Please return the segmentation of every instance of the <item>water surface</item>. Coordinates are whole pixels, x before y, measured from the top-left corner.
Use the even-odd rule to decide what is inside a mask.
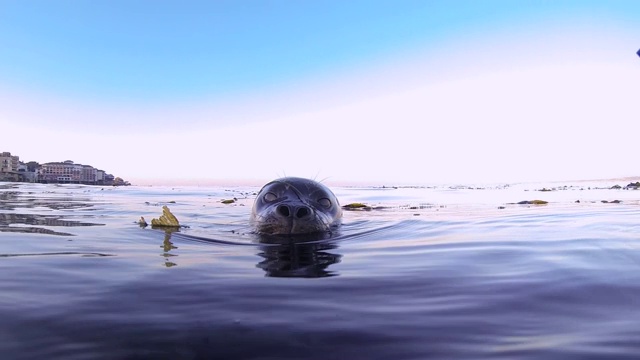
[[[552,184],[556,191],[541,192],[542,185],[530,184],[485,187],[443,186],[416,188],[333,188],[342,204],[361,201],[375,208],[369,211],[346,211],[340,231],[327,238],[283,239],[275,241],[252,234],[248,222],[255,187],[104,187],[0,183],[0,351],[5,359],[325,359],[526,358],[565,359],[636,358],[639,351],[640,291],[640,191],[607,189],[611,184],[588,183]],[[172,232],[137,225],[137,219],[158,217],[166,204],[186,227]],[[513,203],[536,199],[549,201],[548,205],[518,205]],[[220,200],[236,198],[236,204],[224,205]]]

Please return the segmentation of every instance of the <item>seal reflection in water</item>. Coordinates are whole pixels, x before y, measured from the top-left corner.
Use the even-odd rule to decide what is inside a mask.
[[[285,177],[266,184],[259,192],[255,200],[252,211],[251,221],[257,233],[269,235],[291,235],[330,232],[340,224],[342,214],[342,210],[336,197],[331,190],[318,182],[308,179],[293,177]]]
[[[342,256],[336,252],[338,248],[336,244],[317,242],[315,243],[293,243],[288,245],[276,246],[263,246],[258,254],[264,260],[258,263],[257,267],[263,269],[268,277],[284,277],[313,278],[337,276],[337,272],[327,269],[333,264],[340,263]]]

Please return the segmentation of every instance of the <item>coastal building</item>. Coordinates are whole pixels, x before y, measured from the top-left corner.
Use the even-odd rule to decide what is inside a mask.
[[[92,166],[86,165],[82,165],[81,179],[81,183],[88,184],[96,184],[97,178],[97,169],[93,168]]]
[[[20,162],[18,156],[13,156],[8,152],[2,152],[0,155],[0,181],[30,182],[51,183],[64,183],[94,185],[112,185],[116,186],[125,185],[130,185],[130,183],[94,167],[89,165],[77,164],[70,160],[40,164],[34,161],[26,163]]]
[[[37,177],[37,172],[35,168],[31,168],[26,164],[20,161],[18,167],[17,171],[20,177],[20,181],[29,182],[37,182],[38,178]]]
[[[44,183],[69,183],[95,185],[98,184],[98,170],[89,165],[77,164],[70,160],[67,160],[62,162],[53,162],[42,164],[38,176],[38,181]]]
[[[111,174],[105,174],[104,177],[104,185],[112,185],[114,184],[115,176]]]
[[[0,172],[16,172],[18,168],[19,162],[19,157],[17,156],[12,156],[10,152],[4,152],[0,153]]]
[[[0,181],[19,181],[20,177],[18,172],[19,160],[19,156],[12,156],[10,152],[2,152],[0,155]]]
[[[92,185],[129,185],[128,182],[121,180],[118,182],[114,180],[118,179],[111,174],[107,174],[104,170],[100,170],[88,165],[77,164],[70,160],[60,162],[53,162],[42,164],[38,173],[38,182],[45,183],[68,183]]]
[[[104,185],[105,177],[105,171],[103,170],[97,170],[96,173],[96,184],[100,185]]]
[[[83,165],[79,164],[75,164],[70,159],[63,162],[54,162],[46,163],[41,165],[40,173],[38,179],[39,182],[48,183],[81,183],[82,179]]]

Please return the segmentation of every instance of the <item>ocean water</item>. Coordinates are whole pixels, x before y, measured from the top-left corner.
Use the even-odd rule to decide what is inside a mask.
[[[492,186],[444,186],[405,188],[332,187],[342,204],[362,202],[373,206],[370,211],[345,211],[341,230],[328,238],[305,238],[276,242],[252,234],[248,220],[256,187],[105,187],[0,183],[0,352],[2,359],[523,359],[637,359],[640,348],[640,191],[608,189],[616,183],[577,183],[519,184]],[[139,227],[137,219],[159,217],[166,204],[185,227],[176,232]],[[550,202],[545,205],[519,205],[514,203],[537,199]],[[222,199],[237,198],[234,204],[221,204]],[[538,191],[544,186],[554,191]]]

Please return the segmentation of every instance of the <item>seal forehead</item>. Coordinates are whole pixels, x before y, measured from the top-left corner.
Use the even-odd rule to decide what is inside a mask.
[[[315,181],[302,178],[289,177],[278,179],[266,184],[258,193],[263,193],[264,191],[279,192],[285,192],[291,190],[295,192],[300,198],[312,198],[316,196],[323,195],[328,197],[335,198],[335,195],[325,186]]]

